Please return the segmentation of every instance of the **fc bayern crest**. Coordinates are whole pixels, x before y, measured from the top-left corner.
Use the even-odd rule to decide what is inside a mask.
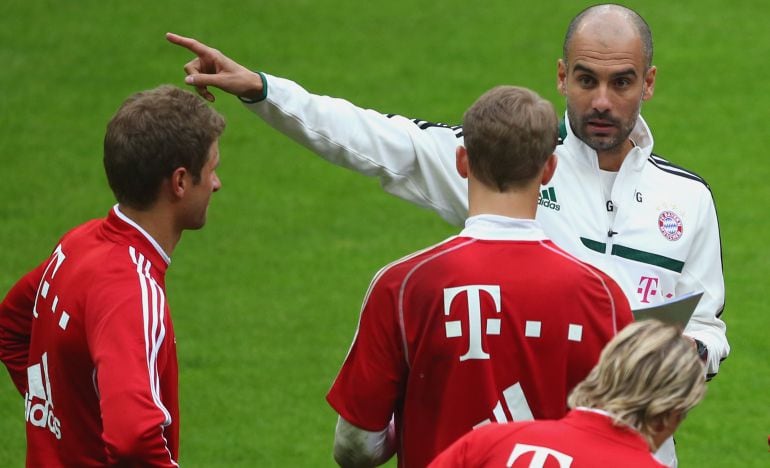
[[[673,241],[680,239],[683,233],[683,226],[681,218],[677,214],[672,211],[664,211],[659,215],[658,223],[660,231],[668,240]]]

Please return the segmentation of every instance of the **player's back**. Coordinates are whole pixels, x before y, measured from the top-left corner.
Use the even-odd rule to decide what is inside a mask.
[[[94,220],[75,228],[64,235],[46,263],[34,285],[37,290],[34,301],[26,400],[28,465],[42,464],[95,463],[105,461],[87,458],[91,454],[105,452],[99,436],[102,429],[99,423],[99,401],[96,393],[94,365],[90,358],[85,326],[88,297],[100,270],[108,266],[107,255],[112,246],[102,240],[102,220]]]
[[[645,439],[637,432],[621,424],[616,426],[608,415],[592,410],[573,410],[561,420],[534,421],[504,424],[491,424],[465,435],[431,463],[430,468],[477,468],[506,466],[516,468],[524,468],[532,466],[569,466],[573,468],[617,467],[630,468],[660,468],[664,466],[653,457]]]
[[[99,369],[94,350],[101,347],[96,341],[106,327],[107,321],[121,321],[127,328],[133,326],[137,319],[119,316],[120,307],[129,301],[139,302],[139,275],[156,278],[162,285],[166,264],[141,235],[111,212],[108,220],[93,220],[74,229],[64,236],[47,262],[43,264],[35,299],[29,355],[27,410],[28,465],[85,465],[106,463],[103,418],[104,409],[99,404],[105,390],[97,385],[102,373],[125,371],[121,369]],[[132,251],[136,260],[150,254],[154,262],[132,260]],[[159,355],[158,360],[167,361],[166,355]],[[141,308],[137,306],[137,316],[141,319]],[[133,384],[127,377],[126,388]],[[169,322],[165,326],[172,333]]]
[[[623,326],[631,321],[631,314],[624,296],[615,283],[599,271],[574,259],[547,240],[502,240],[459,237],[398,265],[404,281],[400,288],[399,317],[409,368],[402,417],[402,457],[421,466],[466,432],[479,425],[495,422],[561,418],[566,412],[567,393],[594,367],[603,346]]]

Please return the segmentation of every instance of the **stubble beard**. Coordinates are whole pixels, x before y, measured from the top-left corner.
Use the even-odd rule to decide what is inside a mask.
[[[604,112],[593,111],[582,116],[578,116],[575,110],[567,103],[567,112],[571,128],[574,134],[589,147],[598,152],[611,152],[619,148],[626,142],[634,128],[640,113],[641,101],[632,117],[624,121],[615,117],[608,113]],[[588,122],[594,119],[600,119],[612,124],[612,129],[618,130],[614,136],[595,136],[590,134],[588,130]]]

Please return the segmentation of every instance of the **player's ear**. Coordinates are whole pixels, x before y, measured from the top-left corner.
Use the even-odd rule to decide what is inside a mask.
[[[461,145],[456,148],[456,169],[459,175],[463,178],[468,178],[469,169],[468,160],[467,149]]]
[[[557,165],[558,157],[554,154],[549,156],[544,165],[543,171],[541,179],[541,185],[546,185],[552,178],[555,172]]]
[[[179,167],[173,171],[169,179],[171,192],[174,198],[182,198],[190,182],[189,174],[186,168],[182,167]]]

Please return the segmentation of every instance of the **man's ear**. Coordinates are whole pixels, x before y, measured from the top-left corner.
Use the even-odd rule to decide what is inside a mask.
[[[554,154],[549,156],[544,165],[543,171],[541,179],[541,185],[546,185],[552,178],[555,172],[557,165],[558,157]]]
[[[557,89],[560,94],[566,97],[566,90],[567,70],[567,66],[563,59],[558,59],[557,66]]]
[[[461,145],[456,148],[456,169],[459,175],[464,179],[468,178],[469,170],[469,166],[467,150],[464,146]]]
[[[191,180],[187,177],[189,173],[185,167],[179,167],[174,170],[169,179],[171,192],[176,199],[180,199],[184,196],[185,192]]]
[[[644,81],[644,90],[642,98],[645,102],[653,97],[657,70],[655,66],[651,66],[645,74]]]

